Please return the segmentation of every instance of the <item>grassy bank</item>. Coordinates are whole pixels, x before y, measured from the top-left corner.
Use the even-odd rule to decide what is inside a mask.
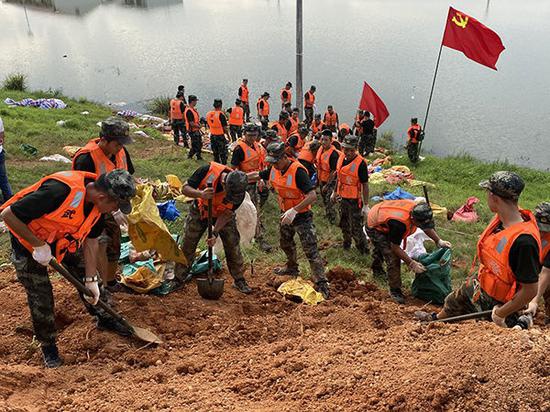
[[[96,123],[111,115],[111,109],[82,99],[77,101],[60,96],[69,106],[64,110],[42,110],[35,108],[10,108],[2,102],[7,97],[19,100],[25,97],[52,97],[45,93],[31,93],[0,90],[0,114],[5,124],[8,177],[15,192],[49,173],[64,169],[70,166],[61,163],[37,161],[41,157],[57,153],[65,155],[62,148],[67,145],[81,146],[99,133]],[[532,209],[538,202],[549,199],[550,173],[521,168],[501,163],[484,163],[469,157],[438,158],[429,156],[414,168],[403,154],[395,154],[392,163],[409,166],[418,179],[436,184],[430,192],[431,201],[453,210],[458,208],[470,196],[478,196],[481,201],[477,208],[481,218],[477,224],[464,224],[447,221],[446,216],[437,216],[436,227],[442,238],[450,240],[454,244],[453,254],[454,258],[453,279],[458,283],[466,274],[474,253],[476,239],[492,216],[485,203],[485,193],[477,187],[478,182],[498,170],[515,170],[525,179],[527,186],[521,200],[521,206]],[[186,150],[176,147],[153,128],[143,128],[152,138],[135,137],[135,144],[129,147],[138,176],[163,179],[166,174],[176,174],[184,181],[200,164],[186,159]],[[370,278],[370,257],[363,257],[354,251],[343,251],[337,244],[342,241],[339,227],[326,221],[318,203],[314,209],[322,257],[326,258],[328,268],[338,265],[352,268],[358,275]],[[252,247],[245,251],[246,259],[262,265],[284,264],[283,253],[279,250],[267,255]],[[266,225],[270,242],[274,245],[278,245],[277,210],[275,199],[271,195],[267,212]],[[370,187],[371,197],[396,188],[388,184],[372,185]],[[1,260],[5,262],[9,252],[7,236],[3,235],[1,239]],[[38,154],[32,158],[19,148],[24,142],[37,148]],[[175,231],[182,229],[186,206],[179,205],[183,216],[170,226]],[[404,186],[404,189],[416,195],[421,195],[422,189]],[[410,273],[404,269],[405,284],[409,285],[411,281]],[[302,257],[302,270],[309,273],[309,267]],[[65,128],[55,125],[60,120],[65,120]]]

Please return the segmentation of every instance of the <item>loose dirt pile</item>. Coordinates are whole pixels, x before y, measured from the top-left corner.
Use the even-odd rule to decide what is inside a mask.
[[[387,293],[370,284],[359,285],[350,271],[335,268],[329,275],[334,293],[329,301],[312,308],[283,300],[273,287],[274,279],[265,273],[257,273],[249,279],[256,291],[250,296],[243,296],[232,289],[228,278],[225,294],[220,301],[205,301],[198,296],[194,284],[165,298],[120,294],[115,295],[119,309],[137,325],[148,327],[162,336],[166,343],[158,347],[142,347],[141,343],[96,330],[71,286],[61,280],[53,280],[59,333],[58,345],[67,364],[55,371],[42,368],[39,348],[31,343],[32,331],[24,290],[15,280],[12,270],[0,273],[0,410],[86,411],[171,410],[208,411],[222,410],[271,411],[462,410],[537,411],[550,409],[550,330],[536,327],[530,331],[501,330],[489,323],[466,322],[461,324],[423,326],[411,320],[413,312],[423,303],[409,299],[405,307],[390,302]]]

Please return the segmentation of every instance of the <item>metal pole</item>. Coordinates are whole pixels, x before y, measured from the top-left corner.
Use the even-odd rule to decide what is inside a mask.
[[[422,129],[424,133],[425,134],[428,117],[431,103],[433,94],[439,66],[442,51],[443,43],[444,42],[441,42],[435,70],[430,94],[427,108],[425,118],[424,117],[423,129]],[[419,143],[419,148],[418,153],[420,156],[420,151],[422,146],[423,140]]]
[[[296,96],[296,107],[303,111],[303,66],[302,62],[303,52],[303,8],[303,4],[302,0],[297,0],[296,25]]]

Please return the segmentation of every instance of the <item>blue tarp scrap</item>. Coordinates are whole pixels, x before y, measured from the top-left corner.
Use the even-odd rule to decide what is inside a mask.
[[[171,221],[175,221],[180,215],[179,211],[175,205],[175,200],[170,200],[165,202],[157,204],[160,216],[164,220]]]

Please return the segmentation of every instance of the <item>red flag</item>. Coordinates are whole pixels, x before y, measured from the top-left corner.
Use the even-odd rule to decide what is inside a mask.
[[[498,34],[493,31],[475,19],[465,14],[450,7],[443,39],[442,44],[447,47],[463,52],[465,56],[481,64],[496,70],[496,63],[501,52],[505,49]]]
[[[364,84],[362,95],[359,106],[359,110],[367,110],[373,114],[374,118],[375,127],[379,127],[389,116],[389,112],[384,103],[380,98],[368,84],[365,81]]]

